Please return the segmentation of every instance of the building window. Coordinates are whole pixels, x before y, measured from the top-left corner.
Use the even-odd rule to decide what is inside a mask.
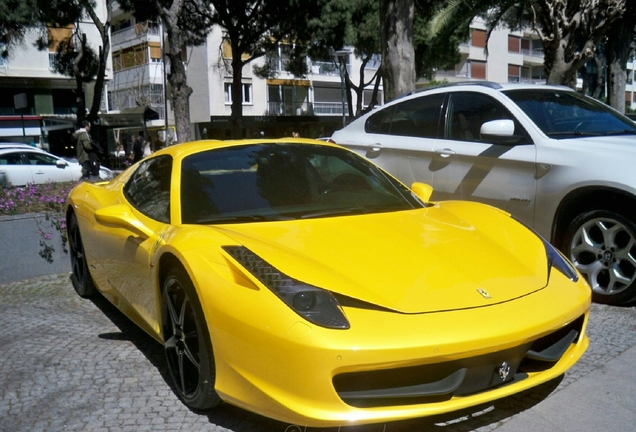
[[[483,62],[471,60],[470,63],[470,77],[476,79],[486,79],[486,62]]]
[[[252,84],[242,84],[242,105],[252,105]],[[232,83],[225,83],[224,85],[225,105],[232,105]]]
[[[520,38],[516,36],[508,35],[508,51],[511,53],[520,53],[521,51],[520,42]]]
[[[521,74],[521,67],[516,65],[510,65],[509,63],[508,68],[508,82],[513,83],[520,82]]]
[[[471,46],[483,48],[487,47],[486,46],[486,31],[483,30],[473,29],[471,35]]]

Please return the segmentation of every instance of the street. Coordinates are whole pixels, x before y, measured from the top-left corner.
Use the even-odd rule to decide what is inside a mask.
[[[0,374],[0,430],[5,431],[249,431],[296,432],[321,430],[280,423],[226,404],[211,412],[195,413],[184,406],[173,393],[161,346],[134,325],[103,298],[84,300],[75,294],[67,273],[0,284]],[[597,431],[600,425],[607,431],[633,430],[636,419],[636,336],[636,307],[613,307],[593,304],[588,330],[590,347],[581,360],[563,377],[532,390],[477,409],[434,419],[418,419],[385,424],[340,428],[341,431],[379,432],[417,431]]]

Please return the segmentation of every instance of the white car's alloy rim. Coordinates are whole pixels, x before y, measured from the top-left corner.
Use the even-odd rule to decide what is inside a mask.
[[[636,240],[627,227],[615,219],[605,218],[592,218],[579,227],[572,240],[570,247],[570,259],[579,271],[585,276],[594,292],[604,295],[615,295],[629,288],[636,279]]]

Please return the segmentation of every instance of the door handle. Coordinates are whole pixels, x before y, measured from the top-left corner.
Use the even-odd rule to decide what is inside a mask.
[[[383,148],[382,144],[378,143],[377,143],[370,145],[366,146],[366,157],[370,159],[371,159],[375,158],[379,156]]]
[[[450,149],[446,148],[442,149],[437,149],[436,148],[435,153],[443,157],[448,157],[452,156],[456,154],[456,152]]]

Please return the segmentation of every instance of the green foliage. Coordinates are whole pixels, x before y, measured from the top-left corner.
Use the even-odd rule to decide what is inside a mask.
[[[434,29],[434,21],[442,7],[446,2],[442,0],[417,0],[415,4],[414,34],[413,41],[415,52],[417,76],[433,80],[435,69],[450,69],[460,60],[458,45],[469,39],[469,25],[472,18],[465,18],[459,22],[445,31],[436,33]],[[462,0],[453,0],[445,6],[449,8],[457,7],[456,3],[462,3]]]

